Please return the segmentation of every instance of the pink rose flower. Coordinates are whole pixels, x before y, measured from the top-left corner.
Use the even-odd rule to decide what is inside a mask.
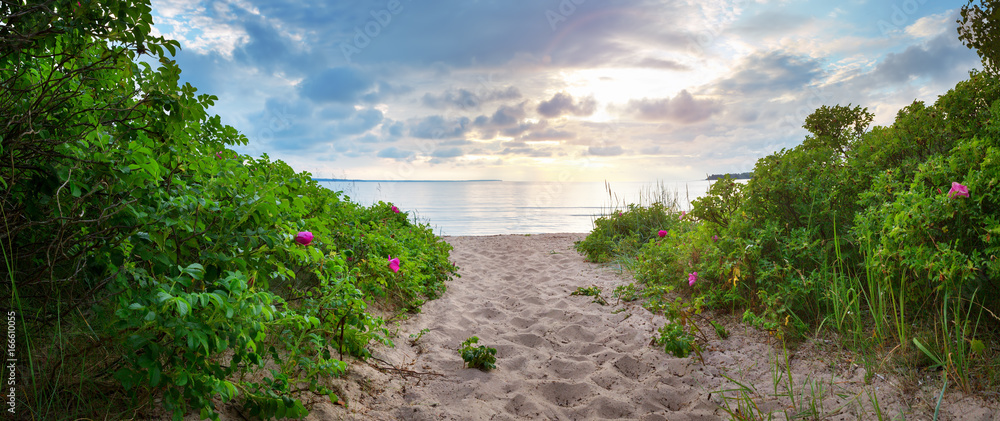
[[[391,208],[391,210],[395,213],[400,213],[400,211],[398,207],[394,205]]]
[[[303,245],[309,245],[314,237],[312,233],[308,231],[298,232],[295,237],[295,241]]]
[[[665,230],[659,230],[658,235],[661,238],[665,237],[667,235],[667,231]]]
[[[394,273],[398,273],[399,269],[400,261],[398,258],[392,258],[390,254],[389,257],[389,266],[391,270],[393,270]]]
[[[693,272],[689,274],[689,286],[692,286],[696,283],[697,279],[697,272]]]
[[[969,192],[967,187],[957,182],[953,182],[951,188],[948,193],[948,198],[963,197],[969,197]]]

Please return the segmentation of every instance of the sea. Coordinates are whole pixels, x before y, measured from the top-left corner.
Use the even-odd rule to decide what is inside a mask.
[[[691,201],[705,194],[711,184],[709,180],[634,182],[585,182],[477,180],[463,181],[414,181],[318,180],[322,186],[341,193],[354,202],[368,207],[380,201],[395,205],[415,222],[429,225],[436,234],[444,236],[477,236],[509,234],[570,233],[587,233],[593,229],[593,221],[600,216],[628,208],[628,204],[648,205],[654,202],[675,203],[679,210],[691,210]]]

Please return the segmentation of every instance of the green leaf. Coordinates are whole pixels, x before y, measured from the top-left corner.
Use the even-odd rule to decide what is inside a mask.
[[[161,369],[159,364],[154,364],[150,369],[150,387],[154,387],[158,386],[161,380]]]
[[[978,353],[982,352],[986,349],[985,345],[982,341],[977,339],[973,339],[971,342],[970,346],[972,354],[973,353]]]
[[[942,359],[923,345],[917,338],[913,338],[912,341],[917,347],[921,351],[932,360],[936,363],[934,367],[939,367],[944,365]]]
[[[177,297],[176,302],[177,310],[180,316],[186,316],[190,309],[190,305],[184,299]]]
[[[182,269],[182,273],[185,273],[189,275],[193,278],[197,280],[203,280],[205,272],[205,268],[200,264],[196,263],[193,263]]]

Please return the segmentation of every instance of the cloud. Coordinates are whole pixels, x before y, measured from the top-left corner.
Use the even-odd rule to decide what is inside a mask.
[[[395,85],[388,82],[380,81],[376,84],[375,90],[368,92],[360,98],[361,101],[372,104],[381,102],[389,99],[401,97],[413,91],[412,87],[405,85]]]
[[[405,130],[405,124],[399,121],[383,122],[382,129],[384,135],[391,140],[397,139],[403,135]]]
[[[778,96],[782,92],[802,89],[823,75],[823,68],[821,63],[809,57],[792,55],[779,51],[755,53],[742,60],[735,68],[731,76],[713,85],[724,93],[754,93],[767,92],[774,96]]]
[[[413,156],[414,154],[412,151],[402,150],[395,147],[389,147],[378,152],[376,157],[384,158],[388,158],[398,160],[404,160]]]
[[[316,102],[343,102],[348,103],[358,101],[363,94],[371,90],[375,85],[371,77],[353,68],[341,67],[336,67],[324,71],[310,77],[301,82],[299,86],[300,95]]]
[[[337,131],[341,134],[351,135],[365,132],[373,128],[382,122],[383,118],[383,113],[377,109],[364,109],[358,111],[345,120],[338,122],[337,127]]]
[[[647,57],[636,64],[638,67],[671,70],[675,70],[688,71],[692,69],[688,66],[671,60],[666,60],[654,58],[649,58]]]
[[[721,111],[722,107],[718,101],[710,99],[695,99],[687,90],[683,90],[673,98],[630,100],[626,108],[640,120],[655,121],[666,121],[684,124],[700,122]]]
[[[505,105],[499,107],[490,119],[490,123],[497,127],[507,127],[515,125],[523,118],[525,117],[524,103],[517,106],[509,106]]]
[[[976,65],[979,61],[977,56],[958,41],[956,37],[948,33],[942,33],[925,44],[908,46],[902,53],[888,53],[872,72],[870,77],[877,83],[902,83],[914,78],[925,76],[933,78],[942,78],[965,72],[956,63],[969,63],[970,68]]]
[[[511,148],[506,148],[498,154],[502,155],[519,155],[531,157],[536,157],[541,158],[550,157],[554,154],[551,149],[536,149],[529,147],[509,147]]]
[[[955,10],[933,15],[925,16],[918,19],[911,25],[903,29],[906,34],[916,38],[925,38],[939,35],[943,32],[951,30],[953,31],[957,20],[961,17],[957,9]]]
[[[578,102],[569,94],[562,92],[556,94],[550,99],[542,102],[538,105],[537,110],[540,114],[546,117],[552,118],[570,114],[578,116],[588,116],[593,114],[596,110],[596,100],[591,96],[583,98]]]
[[[422,103],[428,107],[437,108],[478,109],[482,104],[495,101],[512,100],[520,99],[522,95],[519,89],[513,86],[509,86],[501,89],[486,89],[476,93],[463,88],[459,89],[449,89],[439,95],[434,95],[427,92],[421,99]]]
[[[430,156],[434,158],[453,158],[463,156],[464,152],[461,148],[457,147],[450,147],[452,148],[441,149],[437,149],[431,152]]]
[[[450,121],[445,120],[443,116],[437,115],[433,115],[412,121],[409,125],[409,134],[413,137],[425,139],[446,139],[464,136],[468,132],[471,120],[466,117],[460,117]]]
[[[576,138],[576,134],[570,131],[558,130],[549,128],[542,131],[532,131],[519,139],[524,140],[568,140]]]
[[[588,154],[596,156],[615,156],[622,155],[624,152],[623,147],[615,145],[617,146],[600,147],[592,146],[588,148]]]

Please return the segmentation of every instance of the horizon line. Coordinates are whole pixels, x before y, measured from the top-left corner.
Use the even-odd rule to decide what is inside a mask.
[[[456,180],[399,180],[377,179],[348,179],[326,178],[313,178],[313,180],[318,181],[350,182],[501,182],[501,179],[478,179]]]

